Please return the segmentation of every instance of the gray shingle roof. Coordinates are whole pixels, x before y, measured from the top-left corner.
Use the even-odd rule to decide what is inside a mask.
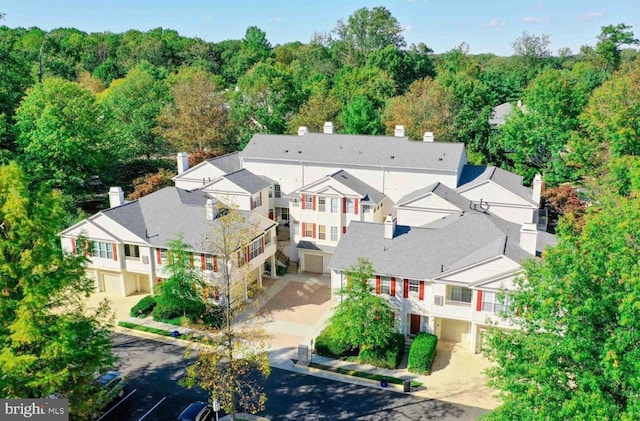
[[[222,176],[227,179],[251,194],[257,193],[258,192],[269,187],[269,183],[263,178],[254,174],[246,169],[242,169]]]
[[[433,184],[405,195],[397,202],[396,207],[400,207],[417,199],[424,196],[429,193],[432,193],[456,206],[459,209],[463,211],[470,208],[470,200],[465,198],[454,190],[439,182]]]
[[[457,269],[497,256],[504,255],[518,262],[532,256],[519,247],[520,235],[520,226],[502,220],[498,217],[480,212],[471,211],[445,217],[446,223],[441,221],[421,227],[397,226],[396,234],[392,240],[384,239],[384,224],[359,222],[355,221],[349,225],[346,235],[340,241],[329,265],[333,269],[342,269],[356,264],[359,257],[366,258],[372,262],[375,270],[378,274],[416,279],[432,279],[442,273]]]
[[[333,179],[359,194],[363,199],[365,201],[369,201],[375,203],[379,203],[384,199],[385,195],[356,177],[343,170],[342,170],[328,176]]]
[[[239,152],[233,152],[228,154],[207,160],[207,163],[214,166],[218,168],[226,173],[230,173],[238,170],[242,168],[239,158]]]
[[[533,194],[531,189],[522,185],[523,179],[521,176],[494,166],[483,166],[465,165],[459,179],[457,191],[463,190],[487,180],[490,180],[503,187],[534,205],[538,206],[533,200]]]
[[[202,250],[205,234],[209,234],[215,230],[215,221],[210,221],[206,219],[205,205],[208,198],[207,194],[201,190],[188,191],[174,187],[167,187],[122,206],[101,211],[103,214],[147,241],[151,245],[155,247],[166,247],[167,243],[182,234],[185,242],[191,246],[194,251]],[[240,211],[246,219],[248,224],[257,224],[258,228],[265,230],[275,223],[252,212]]]
[[[489,125],[499,126],[504,125],[506,120],[506,116],[512,111],[514,107],[511,103],[504,103],[494,107],[492,115],[489,121]]]
[[[387,166],[392,167],[430,169],[446,171],[456,171],[465,154],[464,143],[426,142],[412,141],[405,137],[350,135],[308,133],[302,136],[255,134],[249,143],[240,154],[240,159],[265,159],[300,162],[298,161],[336,164],[372,166]]]

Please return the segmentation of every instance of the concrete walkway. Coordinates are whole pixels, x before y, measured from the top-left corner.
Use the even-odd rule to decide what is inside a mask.
[[[330,277],[310,274],[289,274],[276,279],[265,279],[265,289],[245,313],[239,317],[237,323],[258,323],[268,335],[269,348],[268,353],[271,366],[305,374],[373,387],[381,388],[379,382],[293,364],[293,359],[297,359],[298,345],[307,345],[312,349],[312,342],[324,327],[334,304],[330,297]],[[406,369],[390,370],[313,355],[310,360],[316,363],[395,378],[415,380],[422,383],[421,387],[411,389],[410,393],[418,396],[488,409],[496,408],[498,401],[492,397],[496,391],[486,386],[487,378],[481,373],[489,364],[483,356],[472,353],[461,344],[439,342],[431,376],[422,376],[410,373]],[[133,298],[111,297],[117,320],[122,320],[172,332],[189,333],[191,329],[153,321],[151,318],[141,319],[129,317],[129,310],[143,295]],[[190,344],[180,339],[147,334],[143,332],[127,330],[129,333],[184,345]],[[403,386],[389,384],[387,390],[403,393]],[[92,297],[94,302],[105,297]]]

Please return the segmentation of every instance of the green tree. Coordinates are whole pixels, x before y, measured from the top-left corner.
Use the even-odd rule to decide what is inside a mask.
[[[403,28],[387,8],[380,6],[371,9],[361,8],[351,14],[345,23],[341,18],[333,32],[338,39],[332,42],[332,47],[338,51],[344,63],[355,66],[364,64],[369,55],[376,50],[391,46],[398,48],[403,48],[406,44],[402,34]]]
[[[153,310],[154,318],[167,319],[182,316],[196,320],[201,316],[204,310],[204,305],[202,301],[200,291],[203,285],[202,275],[198,269],[194,268],[192,252],[187,251],[192,247],[179,237],[167,243],[169,259],[165,269],[168,276],[164,282],[157,286],[156,297],[157,304]]]
[[[96,392],[92,387],[95,374],[111,367],[114,360],[111,350],[111,321],[108,305],[103,301],[95,311],[85,308],[85,299],[94,289],[94,281],[85,277],[84,256],[63,255],[57,234],[63,227],[65,215],[60,194],[43,186],[33,187],[15,163],[0,167],[0,288],[2,295],[0,302],[0,393],[4,398],[41,398],[56,392],[69,396],[71,417],[83,418],[95,410],[90,406]]]
[[[487,355],[495,364],[487,370],[491,385],[499,389],[503,404],[486,417],[493,420],[536,419],[575,419],[630,420],[640,418],[640,406],[637,399],[640,388],[640,349],[637,345],[640,338],[640,311],[637,304],[640,299],[639,277],[640,273],[640,198],[602,198],[597,210],[592,206],[585,217],[585,226],[580,230],[565,221],[559,232],[559,244],[544,254],[544,262],[530,262],[525,265],[525,276],[516,281],[516,290],[510,293],[511,308],[518,310],[507,315],[508,319],[517,329],[506,331],[491,328],[487,339]]]
[[[383,133],[384,130],[381,121],[380,116],[377,111],[373,102],[365,96],[358,96],[345,106],[339,116],[340,122],[342,126],[342,132],[349,134],[364,134],[375,135]]]
[[[208,313],[222,313],[222,322],[220,330],[216,330],[205,324],[200,325],[200,329],[206,332],[203,341],[206,346],[199,351],[196,363],[186,369],[186,378],[181,382],[189,388],[199,384],[214,399],[218,399],[223,410],[229,413],[234,421],[238,410],[254,414],[264,409],[267,397],[261,382],[270,372],[264,331],[253,323],[250,310],[245,313],[241,324],[239,319],[247,308],[247,285],[250,279],[245,260],[245,246],[255,239],[260,232],[237,207],[217,202],[212,210],[216,216],[212,222],[211,231],[207,233],[204,248],[216,257],[217,267],[216,275],[203,290],[203,297],[206,304]]]
[[[78,190],[81,184],[95,174],[100,174],[104,164],[102,134],[98,110],[93,95],[76,83],[70,82],[57,78],[49,78],[29,89],[16,113],[16,123],[15,127],[19,154],[18,158],[28,176],[36,183],[43,182],[52,187],[60,188],[64,191],[72,193]]]
[[[374,270],[371,262],[365,259],[359,259],[357,264],[345,270],[346,284],[340,290],[341,301],[336,305],[334,313],[328,322],[340,336],[343,343],[360,349],[360,351],[368,349],[383,349],[391,343],[395,332],[395,321],[393,317],[393,308],[385,299],[374,294],[373,286],[368,282],[373,278]]]
[[[163,141],[154,131],[156,124],[156,119],[169,97],[168,89],[164,79],[164,72],[147,63],[143,62],[130,70],[124,78],[112,81],[108,89],[101,93],[98,97],[100,106],[103,111],[103,127],[108,134],[108,147],[110,154],[116,158],[118,162],[127,162],[143,156],[148,159],[153,155],[164,153],[167,148]]]
[[[601,32],[598,37],[598,43],[596,44],[595,53],[599,57],[605,71],[612,72],[616,70],[620,67],[621,59],[621,54],[620,47],[623,45],[637,45],[640,41],[635,38],[630,26],[622,23],[615,25],[608,25],[601,28]]]

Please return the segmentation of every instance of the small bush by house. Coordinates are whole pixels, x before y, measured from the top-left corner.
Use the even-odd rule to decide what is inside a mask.
[[[435,356],[437,343],[437,336],[426,332],[422,332],[417,334],[410,348],[408,360],[408,371],[417,374],[430,374],[433,361]]]
[[[130,316],[134,317],[138,317],[142,318],[148,316],[153,310],[156,305],[155,297],[148,295],[141,299],[138,303],[133,306],[130,311]]]
[[[361,363],[368,364],[378,367],[392,369],[396,369],[401,361],[404,349],[404,336],[399,333],[395,333],[389,346],[382,349],[380,348],[370,348],[361,350],[358,359]]]

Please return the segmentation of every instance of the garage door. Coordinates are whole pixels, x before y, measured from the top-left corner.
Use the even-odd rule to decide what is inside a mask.
[[[306,254],[305,257],[305,266],[304,270],[308,272],[317,273],[323,273],[323,257],[318,255],[314,255]]]
[[[105,290],[106,293],[120,295],[122,294],[120,286],[121,280],[120,276],[118,275],[103,274],[103,278]]]
[[[443,341],[454,342],[459,343],[465,341],[467,337],[469,328],[469,323],[462,321],[447,319],[443,319],[441,323],[441,340]]]

